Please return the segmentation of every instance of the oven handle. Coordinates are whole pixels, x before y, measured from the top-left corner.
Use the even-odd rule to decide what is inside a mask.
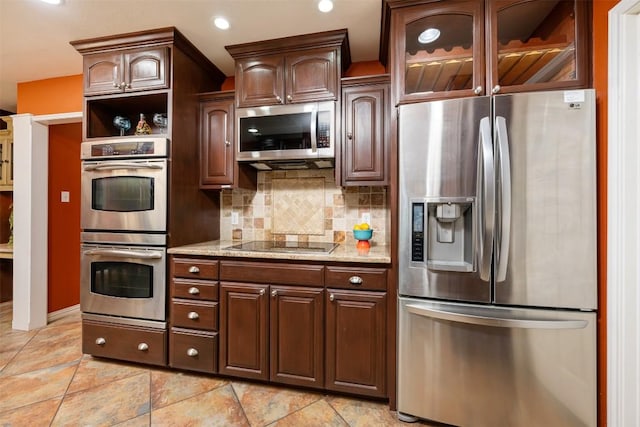
[[[90,249],[83,252],[85,255],[92,256],[107,256],[123,258],[155,259],[160,259],[164,256],[162,252],[154,251],[145,252],[132,250],[110,249]]]
[[[128,162],[111,162],[105,163],[88,165],[84,166],[84,171],[104,170],[112,170],[128,168],[129,169],[161,169],[165,166],[162,164],[144,163]]]

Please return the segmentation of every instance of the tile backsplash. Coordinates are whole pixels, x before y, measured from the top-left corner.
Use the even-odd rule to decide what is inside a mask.
[[[258,172],[257,191],[238,189],[221,191],[221,204],[222,208],[220,230],[222,240],[268,240],[355,243],[351,230],[355,224],[360,223],[363,213],[369,213],[374,231],[372,243],[387,244],[390,234],[388,230],[390,221],[386,188],[366,186],[356,187],[338,187],[335,182],[333,169],[319,170],[277,171]],[[238,214],[238,224],[232,224],[232,213]]]

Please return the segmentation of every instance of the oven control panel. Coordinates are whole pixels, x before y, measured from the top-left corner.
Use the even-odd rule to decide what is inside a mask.
[[[104,158],[130,158],[143,157],[147,158],[152,157],[167,157],[168,153],[168,141],[166,138],[146,137],[137,137],[135,138],[120,138],[104,140],[83,142],[81,148],[81,157],[83,160]]]

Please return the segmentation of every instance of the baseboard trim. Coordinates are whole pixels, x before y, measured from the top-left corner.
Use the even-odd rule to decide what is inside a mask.
[[[80,311],[80,306],[81,305],[77,304],[76,305],[64,308],[64,309],[59,310],[47,314],[47,322],[49,323],[59,319],[70,314],[73,314]]]

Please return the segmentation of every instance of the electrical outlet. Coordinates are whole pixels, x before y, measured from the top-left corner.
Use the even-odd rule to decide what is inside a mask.
[[[364,223],[371,224],[371,218],[370,213],[363,213],[361,222]]]
[[[70,195],[69,191],[61,191],[61,202],[64,203],[69,203],[70,201]]]
[[[232,212],[231,215],[231,224],[234,225],[238,225],[239,221],[239,216],[238,212]]]

